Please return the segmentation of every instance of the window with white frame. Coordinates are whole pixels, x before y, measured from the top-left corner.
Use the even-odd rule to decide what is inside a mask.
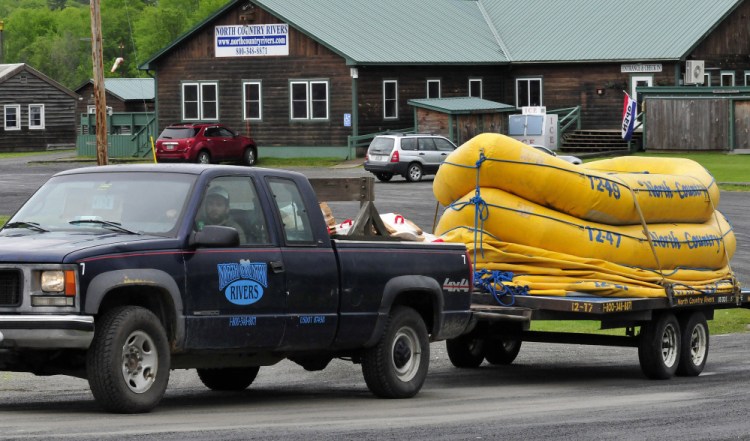
[[[262,105],[261,82],[257,81],[245,81],[243,84],[244,120],[262,120]]]
[[[45,106],[42,104],[31,104],[28,106],[29,120],[29,129],[34,130],[40,130],[45,128]]]
[[[469,79],[469,83],[468,90],[469,91],[468,96],[471,97],[482,98],[483,94],[482,79],[478,79],[472,78],[474,79]]]
[[[744,86],[750,86],[750,71],[745,71],[744,74]]]
[[[542,97],[542,79],[537,77],[535,78],[516,78],[516,107],[519,108],[530,106],[543,106]]]
[[[20,113],[20,105],[4,105],[4,127],[6,131],[17,130],[21,130]]]
[[[395,80],[383,80],[383,115],[384,119],[398,119],[398,82]]]
[[[720,74],[720,85],[723,86],[731,86],[729,87],[735,86],[735,73],[732,71],[721,71]]]
[[[441,98],[441,81],[438,79],[433,79],[431,80],[427,80],[426,98]]]
[[[290,111],[291,119],[296,120],[327,120],[329,110],[328,81],[324,80],[306,80],[304,81],[290,81]]]
[[[712,77],[711,73],[709,72],[705,72],[704,70],[704,83],[703,85],[707,87],[711,87]]]
[[[182,120],[218,120],[218,83],[214,82],[187,82],[182,84]]]

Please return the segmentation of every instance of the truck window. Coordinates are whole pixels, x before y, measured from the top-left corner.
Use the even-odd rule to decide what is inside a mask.
[[[296,185],[293,181],[287,179],[273,178],[269,178],[269,186],[277,209],[282,222],[285,236],[287,243],[304,243],[308,244],[314,242],[313,233],[310,224],[309,216],[305,206],[304,201]]]
[[[196,230],[200,230],[207,225],[219,225],[232,227],[238,230],[241,245],[250,244],[269,244],[269,237],[264,215],[252,179],[245,177],[222,177],[212,180],[203,196],[203,201],[198,211],[195,224]]]

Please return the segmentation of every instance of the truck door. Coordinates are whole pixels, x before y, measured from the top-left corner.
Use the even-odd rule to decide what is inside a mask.
[[[321,210],[318,205],[303,198],[298,187],[292,179],[268,178],[268,184],[282,228],[282,251],[287,291],[287,308],[286,327],[282,347],[286,349],[302,348],[306,349],[325,348],[330,346],[334,339],[338,323],[338,268],[334,252],[327,237],[319,237],[328,234],[324,224],[318,225],[313,222],[322,222],[322,216],[310,216],[311,210]]]
[[[273,244],[269,235],[268,223],[252,179],[246,176],[216,177],[206,189],[203,200],[194,220],[195,229],[200,230],[207,225],[214,224],[233,227],[240,233],[240,245],[236,247],[216,248],[197,248],[193,253],[186,256],[186,302],[187,344],[189,348],[276,348],[283,338],[285,325],[286,291],[281,250],[278,244]],[[220,209],[226,202],[226,212]]]

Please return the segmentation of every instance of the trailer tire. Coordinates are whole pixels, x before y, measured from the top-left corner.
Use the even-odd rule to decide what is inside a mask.
[[[642,326],[639,341],[638,353],[641,369],[648,378],[655,379],[669,379],[675,374],[680,358],[681,340],[680,325],[673,313],[667,312],[659,315],[652,321]]]
[[[698,376],[703,370],[708,357],[709,345],[709,331],[705,315],[701,312],[697,311],[680,317],[681,337],[681,354],[679,363],[676,371],[676,375],[681,376]]]
[[[485,341],[485,358],[491,365],[507,365],[512,363],[516,358],[521,348],[522,340],[515,338],[503,338],[496,340],[492,339]]]
[[[446,347],[449,358],[451,362],[455,367],[462,368],[476,368],[481,365],[485,357],[485,353],[486,341],[472,333],[469,333],[453,339],[446,340]]]
[[[125,306],[113,309],[105,313],[98,321],[93,341],[87,353],[86,368],[89,385],[96,400],[105,410],[118,413],[141,413],[151,411],[162,399],[168,383],[170,372],[170,354],[168,341],[163,326],[155,315],[145,308],[133,306]]]
[[[421,388],[426,378],[429,364],[429,341],[426,326],[422,318],[413,308],[398,306],[392,310],[384,334],[376,346],[368,349],[364,352],[362,360],[362,369],[365,381],[371,392],[377,396],[384,398],[409,398],[417,394]]]
[[[255,379],[259,371],[259,367],[237,367],[233,368],[216,368],[196,369],[201,382],[208,388],[217,391],[240,391],[246,389]]]

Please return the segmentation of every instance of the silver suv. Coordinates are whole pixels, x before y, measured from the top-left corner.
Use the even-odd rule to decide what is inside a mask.
[[[439,167],[449,153],[456,149],[456,145],[443,136],[428,134],[388,134],[376,136],[369,145],[363,169],[372,173],[381,181],[386,182],[391,180],[394,175],[402,175],[406,180],[411,182],[420,181],[424,175],[432,175],[436,173]]]

